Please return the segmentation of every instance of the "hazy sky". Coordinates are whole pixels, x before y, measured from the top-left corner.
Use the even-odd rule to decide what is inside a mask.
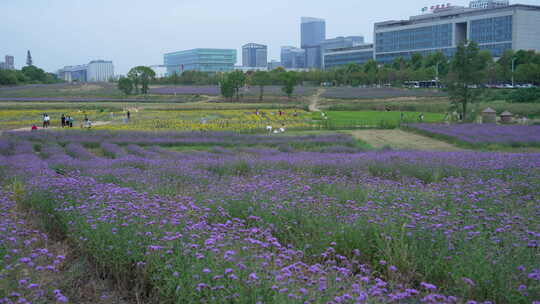
[[[287,45],[299,46],[300,36],[300,17],[307,16],[326,18],[327,37],[354,35],[364,35],[367,42],[372,42],[374,22],[396,19],[404,19],[419,13],[422,7],[451,2],[456,5],[468,5],[468,0],[445,1],[425,0],[273,0],[267,1],[247,0],[28,0],[0,0],[0,62],[5,54],[15,55],[15,64],[19,68],[25,64],[26,50],[31,50],[35,65],[51,72],[66,65],[84,64],[95,59],[113,60],[116,74],[124,74],[135,65],[163,64],[163,53],[199,47],[239,49],[238,63],[241,62],[240,48],[244,43],[253,42],[267,44],[269,48],[269,59],[279,59],[280,46]],[[540,0],[517,0],[512,3],[535,4],[540,5]]]

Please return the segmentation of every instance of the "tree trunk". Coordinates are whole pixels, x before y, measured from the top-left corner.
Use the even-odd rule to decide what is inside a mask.
[[[462,104],[462,110],[463,112],[462,121],[464,121],[466,120],[467,112],[468,94],[469,94],[468,89],[469,88],[465,88]]]
[[[264,86],[261,85],[260,88],[260,93],[259,100],[262,101],[263,99],[264,90]]]

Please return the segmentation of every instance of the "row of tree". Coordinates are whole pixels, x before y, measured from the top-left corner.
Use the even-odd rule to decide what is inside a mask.
[[[405,81],[415,81],[439,79],[445,79],[449,72],[451,59],[446,57],[441,51],[424,56],[418,53],[413,54],[409,60],[400,57],[390,63],[381,65],[372,60],[362,65],[352,63],[330,70],[314,70],[296,73],[298,82],[318,85],[322,83],[329,83],[337,86],[348,85],[352,86],[382,84],[402,85]],[[479,52],[486,62],[486,82],[494,84],[510,83],[514,77],[515,82],[540,84],[540,54],[533,51],[518,51],[508,50],[496,62],[487,50]],[[186,71],[180,75],[176,74],[166,77],[153,80],[153,83],[160,84],[189,85],[216,85],[222,81],[222,75],[193,71]],[[268,72],[268,84],[273,85],[281,85],[283,69],[279,68]]]
[[[51,73],[47,73],[42,69],[32,65],[23,67],[21,70],[14,70],[0,69],[0,85],[10,85],[33,84],[48,84],[62,82],[55,76],[57,75]]]
[[[155,79],[155,72],[148,67],[140,66],[131,69],[126,78],[120,79],[118,86],[125,94],[131,94],[133,90],[137,93],[147,94],[149,83],[167,84],[171,82],[175,84],[219,84],[222,96],[231,100],[235,97],[240,99],[240,89],[247,84],[260,87],[259,99],[263,99],[265,86],[272,85],[281,85],[284,92],[290,98],[296,86],[303,82],[311,82],[315,84],[330,83],[336,85],[385,84],[389,83],[398,84],[411,80],[430,80],[438,78],[445,83],[456,111],[460,112],[465,120],[468,112],[468,105],[476,100],[482,91],[475,88],[487,83],[506,83],[512,80],[529,83],[540,84],[540,54],[533,51],[507,51],[499,60],[495,62],[489,52],[480,50],[479,46],[473,42],[464,42],[458,46],[455,54],[450,60],[441,53],[434,53],[424,57],[420,54],[412,54],[410,61],[399,58],[390,64],[380,66],[374,61],[370,61],[362,65],[351,64],[329,71],[322,71],[318,70],[303,72],[286,71],[280,68],[267,72],[263,71],[249,72],[235,71],[228,73],[211,74],[198,72],[185,72],[181,75],[174,74],[170,77]]]
[[[235,71],[221,75],[219,83],[221,93],[224,97],[232,100],[235,95],[238,101],[240,98],[239,90],[247,84],[259,87],[259,99],[262,100],[264,96],[264,89],[266,85],[277,84],[282,85],[283,92],[290,98],[291,98],[295,88],[298,85],[299,81],[298,73],[291,71],[285,71],[282,69],[269,72],[261,71],[257,71],[253,73],[245,73],[241,71]]]

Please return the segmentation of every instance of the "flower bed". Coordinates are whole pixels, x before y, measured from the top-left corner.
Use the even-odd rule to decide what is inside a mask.
[[[487,124],[456,124],[452,125],[434,124],[409,124],[407,127],[424,132],[431,135],[440,136],[451,139],[474,145],[479,144],[493,144],[512,145],[535,146],[540,145],[540,126],[503,125]]]

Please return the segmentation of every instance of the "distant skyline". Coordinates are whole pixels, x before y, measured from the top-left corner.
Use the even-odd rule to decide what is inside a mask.
[[[262,3],[244,0],[221,1],[217,0],[186,1],[182,0],[91,0],[1,0],[2,24],[0,28],[0,62],[7,54],[15,56],[15,65],[19,70],[25,63],[27,50],[31,50],[34,64],[52,73],[64,66],[83,64],[96,59],[113,60],[116,74],[125,74],[132,66],[163,64],[163,53],[195,48],[232,48],[238,50],[237,65],[241,65],[241,46],[250,42],[268,45],[268,60],[279,60],[281,45],[300,46],[300,21],[303,16],[322,18],[326,20],[327,37],[363,35],[366,42],[373,42],[373,24],[379,21],[405,19],[412,15],[420,14],[423,7],[450,2],[455,5],[468,5],[468,0],[447,1],[411,0],[407,1],[383,0],[364,3],[357,0],[340,0],[332,2],[317,0],[278,0]],[[540,0],[519,0],[510,3],[540,5]]]

